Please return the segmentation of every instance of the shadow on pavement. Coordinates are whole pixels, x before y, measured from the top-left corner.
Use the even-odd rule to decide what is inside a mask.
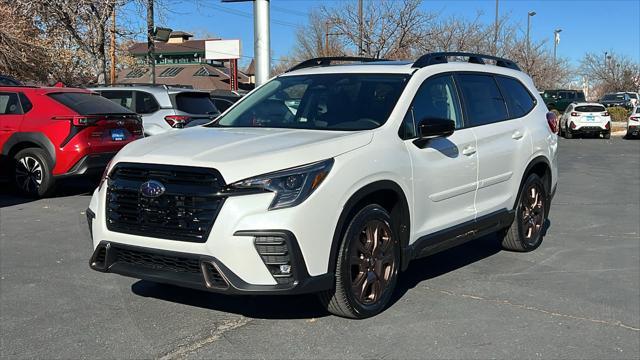
[[[50,198],[57,198],[80,195],[91,195],[94,189],[98,186],[99,180],[89,177],[77,177],[60,180],[56,185],[56,189],[54,193]],[[19,194],[9,182],[0,182],[0,208],[29,203],[38,200],[38,199]]]

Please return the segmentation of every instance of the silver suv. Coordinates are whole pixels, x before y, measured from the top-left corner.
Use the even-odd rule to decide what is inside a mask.
[[[178,86],[136,84],[132,86],[122,85],[91,88],[96,92],[120,105],[125,107],[139,114],[143,120],[144,132],[146,136],[155,135],[171,130],[205,124],[217,117],[220,113],[211,99],[208,92],[195,90]]]

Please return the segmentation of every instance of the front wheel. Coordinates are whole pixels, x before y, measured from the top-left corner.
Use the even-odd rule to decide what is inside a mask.
[[[377,314],[384,310],[391,298],[396,284],[400,262],[400,247],[398,238],[394,232],[389,213],[381,206],[374,204],[365,207],[353,216],[343,236],[336,263],[335,282],[335,288],[319,294],[320,300],[329,312],[339,316],[350,318],[366,318]]]
[[[548,199],[544,184],[541,178],[535,174],[531,174],[525,182],[519,195],[516,207],[514,220],[510,227],[506,229],[502,241],[503,248],[513,251],[526,252],[536,249],[541,243],[543,239],[543,229],[546,218],[546,212]]]
[[[16,188],[25,195],[33,197],[44,197],[50,195],[54,188],[55,182],[52,173],[51,163],[46,152],[38,148],[28,148],[20,151],[14,156],[14,165],[13,178]]]

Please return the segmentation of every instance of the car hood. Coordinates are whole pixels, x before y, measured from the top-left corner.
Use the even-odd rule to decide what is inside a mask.
[[[230,183],[257,175],[328,159],[364,146],[371,142],[373,135],[372,131],[351,132],[291,129],[257,128],[215,128],[198,127],[169,132],[135,141],[127,145],[118,153],[113,162],[128,162],[184,165],[214,168],[220,171],[225,181]]]

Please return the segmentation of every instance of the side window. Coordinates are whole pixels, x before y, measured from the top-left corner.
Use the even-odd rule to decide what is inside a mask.
[[[28,113],[33,107],[32,103],[30,101],[27,96],[22,93],[18,93],[19,98],[22,106],[23,113]]]
[[[509,114],[511,118],[518,118],[523,116],[531,111],[535,105],[534,100],[531,95],[521,82],[515,79],[497,76],[496,79],[505,97]]]
[[[404,118],[402,126],[399,132],[400,137],[404,139],[409,139],[417,136],[417,125],[423,120],[431,118],[434,119],[448,119],[455,122],[456,129],[460,129],[463,125],[459,100],[453,80],[451,75],[446,75],[427,79],[419,88],[407,113]]]
[[[20,104],[18,96],[16,93],[0,93],[0,115],[18,115],[23,114]]]
[[[139,114],[147,114],[155,112],[159,109],[159,105],[153,95],[149,94],[150,93],[140,91],[136,91],[136,97],[135,104],[136,102],[135,111]]]
[[[505,101],[500,92],[493,76],[489,75],[471,74],[463,74],[458,75],[459,85],[461,90],[468,119],[470,126],[475,126],[493,123],[508,119],[508,115]]]
[[[133,107],[133,91],[122,91],[110,90],[100,91],[101,95],[117,104],[122,106],[132,111],[135,111]]]

